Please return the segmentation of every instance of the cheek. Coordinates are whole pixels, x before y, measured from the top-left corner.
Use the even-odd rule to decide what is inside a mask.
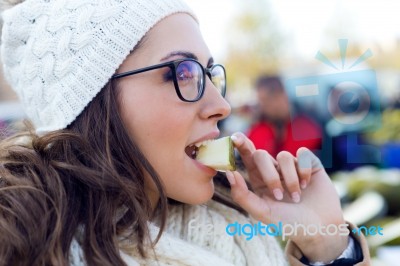
[[[124,95],[121,111],[124,122],[128,129],[129,133],[146,157],[159,173],[161,175],[167,166],[174,163],[184,155],[184,148],[192,128],[192,124],[194,120],[194,115],[193,110],[187,110],[189,107],[180,101],[173,91],[165,95],[155,93],[151,95],[148,93],[140,92],[134,95]]]
[[[166,93],[163,94],[164,88],[160,89],[154,85],[134,80],[133,79],[135,86],[130,86],[127,82],[121,92],[121,112],[124,122],[135,141],[139,144],[148,139],[149,138],[163,136],[160,133],[164,127],[167,131],[170,124],[165,121],[169,120],[173,122],[172,119],[174,110],[167,110],[169,109],[166,103],[170,101],[169,95]]]
[[[179,114],[174,108],[168,107],[165,102],[141,102],[131,106],[125,110],[124,121],[128,126],[131,135],[139,145],[155,143],[159,143],[169,139],[168,143],[174,140],[170,138],[175,134],[180,136],[185,126],[184,120],[180,119],[177,119]],[[141,148],[147,148],[146,146]]]
[[[141,88],[151,88],[140,90],[132,90],[121,91],[121,115],[129,133],[132,138],[159,175],[164,185],[168,197],[184,202],[196,203],[203,202],[211,198],[214,190],[211,176],[206,175],[195,166],[185,152],[185,146],[199,134],[199,114],[201,106],[191,103],[182,102],[177,96],[174,90],[166,90],[162,89],[158,90],[156,86],[141,86]],[[148,178],[146,186],[149,190],[156,192],[155,186]]]

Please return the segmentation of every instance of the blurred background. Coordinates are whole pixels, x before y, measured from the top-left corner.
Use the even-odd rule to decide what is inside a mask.
[[[397,265],[400,258],[400,24],[400,1],[392,0],[303,0],[299,1],[285,0],[204,0],[200,1],[186,0],[198,15],[202,32],[216,62],[225,64],[228,77],[228,88],[227,99],[232,107],[232,115],[220,124],[224,136],[239,130],[246,133],[259,149],[265,149],[273,155],[284,149],[294,153],[298,147],[305,146],[311,149],[319,156],[336,186],[342,201],[346,219],[360,226],[382,226],[384,235],[368,235],[367,239],[374,258],[373,265]],[[24,113],[15,95],[1,78],[0,85],[0,139],[21,129],[21,123]]]
[[[373,265],[397,265],[400,258],[400,29],[400,19],[397,13],[400,8],[400,2],[393,0],[324,0],[304,0],[300,1],[282,0],[240,0],[198,1],[188,1],[198,15],[203,34],[215,59],[226,66],[228,78],[228,100],[232,106],[232,115],[220,124],[226,135],[239,131],[245,132],[253,141],[257,148],[265,149],[274,155],[283,149],[293,153],[301,146],[309,147],[319,156],[336,186],[342,201],[346,219],[360,226],[382,226],[384,235],[366,236],[374,259]]]

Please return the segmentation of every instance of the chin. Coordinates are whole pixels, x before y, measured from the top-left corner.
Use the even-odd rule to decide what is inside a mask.
[[[211,182],[209,186],[203,186],[205,187],[201,189],[197,189],[190,197],[182,201],[188,204],[195,205],[203,204],[210,200],[212,197],[214,193],[214,185],[212,181]]]

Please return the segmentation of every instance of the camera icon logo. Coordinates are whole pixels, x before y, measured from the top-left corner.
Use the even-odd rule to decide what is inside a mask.
[[[344,144],[345,148],[340,151],[346,153],[346,164],[380,163],[381,157],[379,149],[372,145],[363,143],[359,136],[363,132],[375,130],[380,127],[381,123],[379,94],[375,70],[370,69],[358,70],[356,71],[350,69],[369,58],[373,54],[369,49],[349,67],[345,70],[345,61],[347,45],[347,40],[338,40],[342,58],[342,68],[341,70],[321,53],[317,53],[316,58],[325,64],[339,71],[335,73],[306,77],[294,78],[286,80],[285,85],[289,98],[296,109],[305,110],[324,125],[323,136],[313,136],[304,131],[301,126],[294,123],[298,111],[291,107],[292,133],[294,139],[300,141],[322,138],[321,149],[315,152],[323,162],[325,168],[333,167],[333,157],[341,147],[334,147],[333,139],[337,138],[346,139]]]
[[[350,125],[362,122],[366,117],[369,113],[369,109],[371,105],[370,96],[366,89],[359,84],[353,81],[345,81],[336,85],[337,89],[330,92],[328,98],[328,109],[332,115],[333,118],[338,122],[346,125]],[[367,73],[366,72],[367,76],[371,76],[375,73]]]

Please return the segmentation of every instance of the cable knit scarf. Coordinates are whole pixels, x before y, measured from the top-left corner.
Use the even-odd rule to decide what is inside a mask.
[[[149,252],[149,259],[143,260],[136,252],[121,251],[121,255],[124,260],[129,266],[136,265],[162,266],[166,265],[215,266],[240,266],[244,265],[253,266],[271,265],[275,266],[287,265],[282,249],[274,238],[269,236],[255,236],[251,240],[247,241],[245,236],[231,236],[226,233],[225,228],[230,223],[236,222],[243,224],[251,222],[250,219],[237,211],[224,205],[214,201],[210,201],[205,205],[197,205],[193,206],[184,204],[171,207],[167,221],[167,227],[155,248],[157,260],[153,257],[151,252]],[[83,253],[77,241],[74,240],[71,247],[71,265],[85,265],[83,257]],[[153,240],[156,237],[159,229],[155,224],[149,222],[150,233]]]

